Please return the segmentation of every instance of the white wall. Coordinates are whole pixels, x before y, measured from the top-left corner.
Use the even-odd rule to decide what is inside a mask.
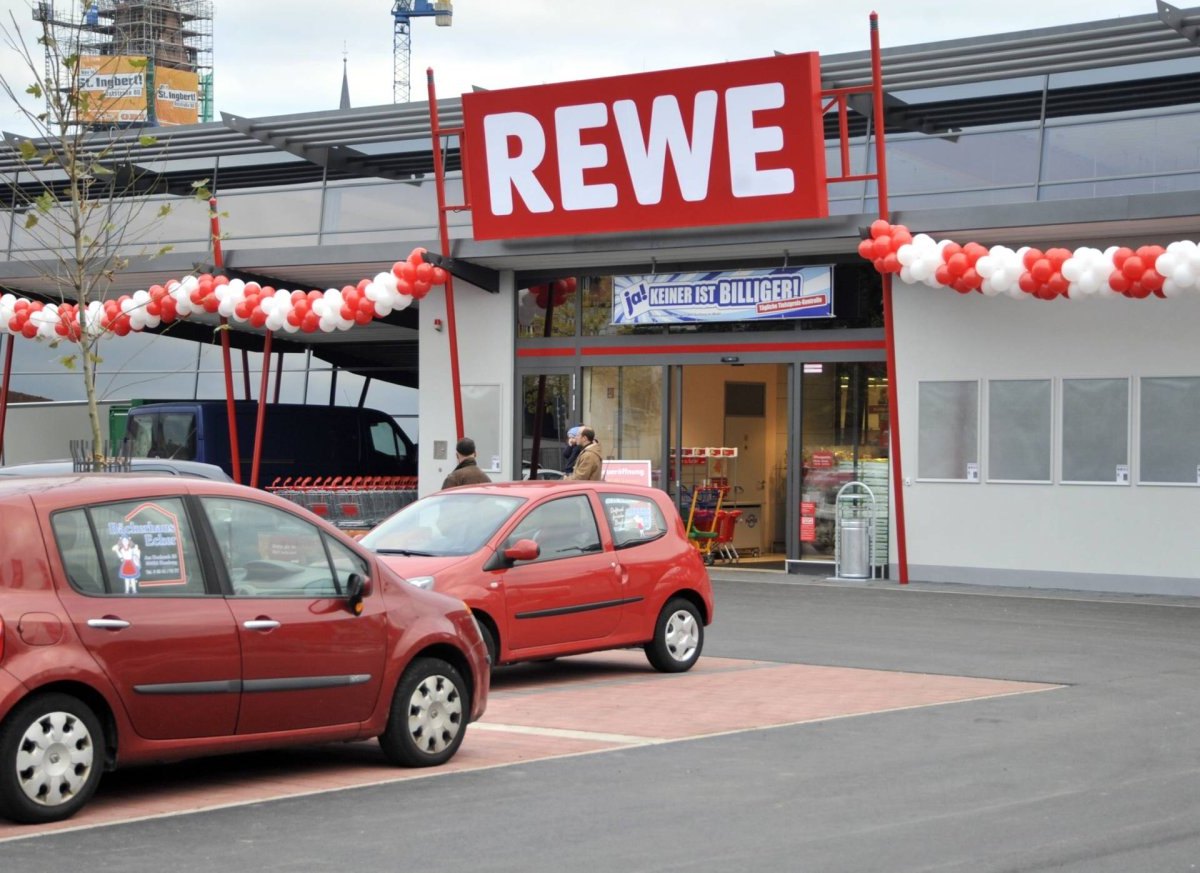
[[[1173,376],[1200,376],[1200,355],[1196,352],[1200,320],[1200,300],[1037,301],[958,293],[897,282],[894,292],[898,379],[905,486],[904,492],[910,579],[1097,590],[1200,594],[1200,539],[1195,532],[1200,513],[1200,487],[1138,486],[1137,391],[1133,390],[1130,452],[1132,485],[1051,485],[939,483],[917,481],[917,382],[927,379],[969,379]],[[980,462],[987,471],[986,392],[981,384]],[[1059,386],[1055,384],[1055,418],[1060,413]],[[896,560],[895,536],[890,555]]]
[[[487,394],[486,386],[497,386],[499,398],[495,421],[487,420],[490,416],[478,414],[473,419],[464,415],[464,434],[477,440],[480,447],[479,465],[486,469],[497,452],[500,459],[500,473],[488,473],[494,481],[513,480],[512,458],[515,334],[513,274],[503,273],[501,293],[492,294],[458,279],[453,284],[460,379],[463,386],[475,386]],[[419,383],[418,402],[421,433],[419,448],[419,494],[423,496],[437,490],[456,463],[454,447],[457,440],[451,371],[450,342],[444,289],[438,287],[419,303]],[[445,443],[446,458],[434,458],[436,443]],[[435,328],[435,320],[441,320],[441,330]]]
[[[70,459],[70,441],[75,440],[93,440],[86,403],[82,401],[10,404],[6,414],[2,463],[7,465],[49,460]],[[101,418],[101,440],[109,439],[108,417],[110,404],[101,402],[99,406]]]

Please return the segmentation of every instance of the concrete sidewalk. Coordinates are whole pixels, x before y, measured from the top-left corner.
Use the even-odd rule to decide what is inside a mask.
[[[831,576],[832,564],[818,572],[789,573],[777,570],[730,566],[708,567],[710,579],[717,582],[818,586],[886,591],[898,593],[912,592],[962,595],[1117,603],[1125,603],[1200,608],[1200,597],[1089,591],[1082,590],[1033,588],[953,583],[911,581],[903,586],[894,579],[844,579]]]

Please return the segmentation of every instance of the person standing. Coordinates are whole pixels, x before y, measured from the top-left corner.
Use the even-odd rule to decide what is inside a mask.
[[[564,475],[568,475],[573,471],[576,460],[583,447],[578,443],[578,437],[583,425],[570,428],[567,433],[567,443],[562,452],[563,458],[561,470]]]
[[[576,441],[582,448],[576,459],[574,468],[565,478],[573,480],[588,480],[597,481],[602,479],[602,463],[603,459],[598,445],[595,439],[595,431],[589,427],[582,426]]]
[[[457,466],[444,480],[442,489],[466,485],[491,483],[490,478],[478,467],[476,459],[476,448],[474,440],[468,437],[463,437],[456,445]]]

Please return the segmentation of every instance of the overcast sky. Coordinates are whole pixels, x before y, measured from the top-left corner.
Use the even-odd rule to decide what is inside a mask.
[[[452,27],[437,27],[431,18],[413,20],[411,63],[413,100],[427,99],[425,69],[434,68],[439,96],[455,96],[477,85],[492,89],[688,66],[811,50],[829,54],[869,49],[869,13],[878,10],[883,48],[1156,12],[1154,0],[1012,0],[991,4],[880,0],[742,0],[649,0],[641,3],[592,0],[455,0]],[[344,51],[347,58],[352,106],[392,103],[393,24],[390,0],[214,0],[214,59],[216,110],[245,116],[264,116],[337,108],[340,95]],[[28,38],[34,30],[29,0],[0,0],[5,26],[12,12]],[[0,53],[0,73],[22,90],[29,76],[7,51]],[[24,129],[13,105],[0,97],[0,129]],[[80,0],[55,0],[60,16]]]

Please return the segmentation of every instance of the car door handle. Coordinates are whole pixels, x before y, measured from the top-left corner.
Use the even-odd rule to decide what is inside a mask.
[[[92,628],[112,630],[117,630],[126,628],[130,626],[130,622],[118,618],[106,617],[107,618],[90,619],[86,621],[87,626]]]
[[[271,619],[256,619],[245,621],[243,625],[246,630],[270,630],[275,629],[281,626],[281,622]]]

